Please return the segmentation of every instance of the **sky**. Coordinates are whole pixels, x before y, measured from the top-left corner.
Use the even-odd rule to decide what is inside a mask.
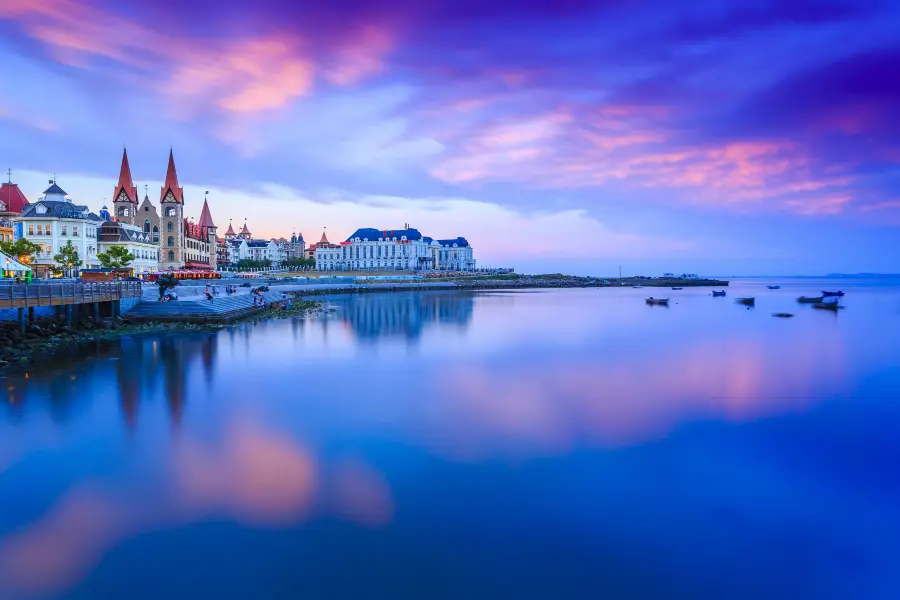
[[[345,239],[357,228],[397,229],[408,223],[435,238],[467,237],[480,264],[543,272],[656,274],[665,271],[726,275],[900,272],[900,37],[900,2],[884,0],[692,0],[504,0],[258,0],[251,3],[202,0],[0,0],[0,164],[33,202],[54,175],[73,200],[96,210],[110,201],[126,146],[136,185],[157,201],[172,147],[186,199],[186,214],[197,220],[207,189],[214,221],[224,230],[230,220],[261,237],[289,237],[295,230],[314,243],[325,229],[332,242]]]

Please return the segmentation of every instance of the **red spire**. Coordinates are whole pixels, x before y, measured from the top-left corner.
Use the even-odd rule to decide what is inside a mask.
[[[251,233],[248,229],[246,222],[245,221],[243,228],[241,232],[241,235],[247,238],[253,237]]]
[[[231,222],[229,222],[229,227],[225,234],[227,238],[227,236],[235,237],[236,235],[233,229]]]
[[[11,183],[3,183],[0,187],[0,213],[10,213],[16,215],[20,214],[23,209],[30,204],[19,188],[17,184]]]
[[[163,202],[168,192],[171,191],[177,203],[183,204],[183,188],[179,187],[172,149],[170,149],[170,153],[165,184],[161,190],[160,202]]]
[[[137,190],[133,182],[127,155],[127,150],[123,149],[123,155],[118,182],[112,200],[117,201],[123,189],[129,201],[134,204],[138,204]]]
[[[324,230],[321,238],[318,244],[328,244],[330,243],[327,238],[325,233]]]
[[[200,219],[198,225],[202,228],[215,228],[208,205],[207,199],[204,199],[204,204],[201,213]]]

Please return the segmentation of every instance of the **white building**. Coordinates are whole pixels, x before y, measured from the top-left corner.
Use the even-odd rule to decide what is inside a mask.
[[[316,249],[316,270],[390,270],[394,271],[445,270],[470,271],[476,267],[472,249],[466,239],[461,237],[445,240],[435,240],[422,234],[416,229],[407,227],[401,230],[379,230],[372,228],[359,229],[337,247],[320,244]]]
[[[255,261],[270,260],[273,266],[279,265],[281,261],[281,253],[278,244],[273,240],[251,240],[248,244],[250,255],[250,259]]]
[[[40,200],[25,207],[15,221],[22,224],[22,234],[24,238],[42,247],[32,266],[37,276],[47,276],[51,266],[55,265],[54,257],[67,242],[71,241],[83,263],[80,268],[98,268],[100,264],[97,258],[98,246],[98,231],[103,219],[90,211],[87,206],[74,204],[54,181]]]
[[[140,227],[122,222],[109,221],[102,224],[100,228],[99,243],[100,252],[105,253],[113,246],[121,246],[125,248],[135,257],[130,265],[134,270],[134,274],[138,276],[159,272],[159,244],[154,242],[151,232],[146,232]]]

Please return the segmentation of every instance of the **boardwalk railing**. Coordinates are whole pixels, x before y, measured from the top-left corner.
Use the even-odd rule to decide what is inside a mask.
[[[141,282],[130,282],[77,283],[13,284],[0,286],[0,308],[22,308],[44,306],[54,306],[114,301],[122,299],[142,296]]]

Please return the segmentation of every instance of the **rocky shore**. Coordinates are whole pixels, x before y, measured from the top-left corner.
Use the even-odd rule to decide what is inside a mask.
[[[128,335],[142,335],[159,333],[213,331],[251,322],[273,319],[300,317],[323,310],[323,302],[297,299],[284,308],[276,307],[262,309],[246,317],[228,324],[203,324],[168,322],[129,323],[121,319],[106,319],[96,322],[89,318],[67,327],[62,320],[43,319],[28,327],[23,335],[15,323],[0,324],[0,369],[11,367],[27,368],[38,359],[51,357],[61,349],[100,340],[109,340]]]

